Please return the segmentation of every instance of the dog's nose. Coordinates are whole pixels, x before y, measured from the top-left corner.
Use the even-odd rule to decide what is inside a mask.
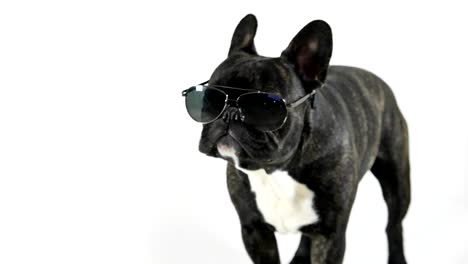
[[[234,120],[235,121],[241,121],[241,114],[238,108],[230,106],[228,109],[226,109],[222,117],[225,122],[228,123]]]

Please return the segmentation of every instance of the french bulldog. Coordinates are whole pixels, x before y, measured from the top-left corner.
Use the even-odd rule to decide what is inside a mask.
[[[402,221],[406,214],[410,203],[410,171],[407,124],[388,85],[373,73],[356,67],[329,66],[332,50],[332,30],[325,21],[316,20],[309,23],[295,36],[279,57],[270,58],[258,55],[254,43],[258,20],[251,13],[241,20],[234,32],[227,58],[215,69],[209,80],[209,85],[218,85],[251,89],[278,94],[287,102],[292,102],[314,91],[314,95],[307,103],[288,109],[287,119],[278,130],[264,132],[247,125],[238,118],[221,118],[203,125],[199,147],[201,153],[227,160],[227,183],[230,196],[239,217],[244,245],[252,261],[257,264],[276,264],[280,262],[275,233],[301,232],[301,240],[291,264],[324,263],[331,264],[342,263],[345,251],[347,224],[359,183],[365,173],[370,170],[379,181],[388,210],[388,222],[386,230],[389,250],[389,263],[405,264]]]

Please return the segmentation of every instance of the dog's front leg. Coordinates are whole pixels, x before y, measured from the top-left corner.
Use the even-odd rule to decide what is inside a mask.
[[[237,170],[232,164],[228,164],[227,171],[227,183],[230,196],[239,216],[242,230],[242,236],[245,247],[253,263],[258,264],[279,264],[280,262],[276,239],[274,233],[274,229],[263,221],[262,217],[256,206],[254,193],[251,190],[250,185],[247,179],[247,175]]]
[[[303,236],[294,260],[292,263],[297,264],[342,264],[346,245],[346,231],[349,217],[356,194],[358,177],[350,176],[355,169],[346,160],[334,166],[332,170],[328,171],[320,164],[316,165],[310,169],[311,175],[320,175],[320,177],[310,177],[307,183],[315,193],[314,206],[320,217],[320,221],[316,223],[301,229]]]
[[[268,227],[267,224],[260,222],[255,222],[251,223],[242,225],[242,236],[244,243],[246,249],[250,257],[255,264],[279,264],[280,262],[276,239],[273,230]]]
[[[311,264],[338,264],[342,263],[345,250],[345,236],[344,232],[342,233],[335,233],[330,235],[326,235],[318,233],[308,235],[311,240]]]

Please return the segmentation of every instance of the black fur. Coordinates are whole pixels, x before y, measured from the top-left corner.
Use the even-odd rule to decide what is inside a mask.
[[[380,182],[389,213],[387,231],[389,246],[389,263],[406,263],[403,251],[402,222],[410,201],[409,163],[407,126],[390,89],[384,82],[372,73],[358,68],[328,65],[332,51],[332,35],[330,27],[323,21],[313,21],[301,30],[279,58],[270,58],[258,56],[253,42],[258,22],[253,15],[248,15],[238,25],[233,36],[228,58],[217,67],[210,79],[210,83],[279,93],[289,103],[317,88],[317,82],[325,82],[324,86],[316,91],[315,110],[308,104],[304,104],[288,113],[288,119],[282,128],[273,132],[261,132],[247,126],[237,119],[226,118],[204,125],[199,147],[200,151],[212,156],[220,157],[216,147],[218,143],[233,147],[238,153],[240,166],[246,169],[265,169],[268,173],[278,170],[285,170],[296,180],[304,184],[315,193],[314,205],[320,219],[318,223],[301,227],[302,235],[300,244],[292,263],[342,263],[345,249],[345,236],[348,220],[359,182],[365,173],[370,169]],[[280,263],[274,232],[274,227],[265,222],[255,203],[255,197],[245,174],[234,167],[231,160],[227,168],[228,187],[232,201],[239,215],[245,247],[254,263]]]

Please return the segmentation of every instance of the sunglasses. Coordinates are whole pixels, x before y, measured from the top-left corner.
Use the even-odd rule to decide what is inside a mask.
[[[288,109],[297,107],[303,103],[309,98],[314,99],[316,90],[315,89],[310,93],[291,103],[287,103],[282,97],[276,94],[264,92],[257,90],[247,89],[217,85],[207,85],[208,81],[191,87],[183,91],[182,94],[185,98],[186,109],[191,118],[196,121],[205,124],[213,122],[223,116],[228,108],[235,107],[236,111],[232,118],[238,119],[260,131],[269,132],[277,130],[285,124],[288,116]]]

